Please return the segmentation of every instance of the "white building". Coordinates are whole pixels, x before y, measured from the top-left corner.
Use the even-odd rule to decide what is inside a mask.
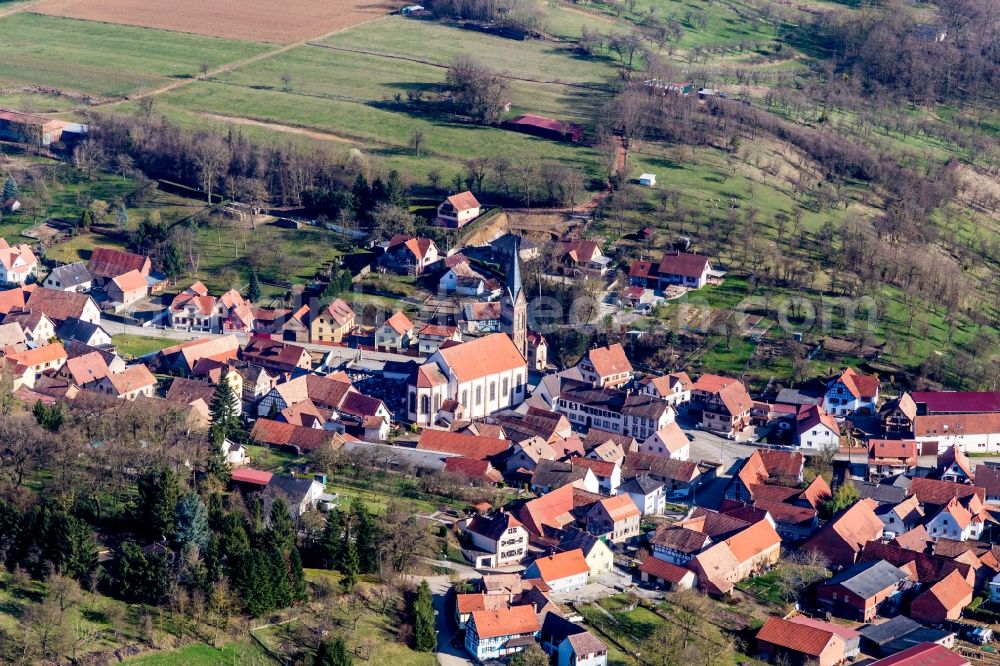
[[[469,420],[483,417],[500,410],[517,406],[526,399],[527,362],[505,333],[496,333],[436,351],[417,371],[408,389],[407,414],[409,420],[419,425],[432,425],[444,401],[452,400],[464,407],[464,418]]]
[[[15,284],[21,285],[37,275],[38,262],[30,247],[26,244],[10,246],[5,239],[0,238],[0,283]]]
[[[690,443],[685,434],[675,421],[670,421],[640,444],[640,451],[670,458],[675,460],[686,461],[690,459]]]
[[[502,567],[519,563],[524,557],[527,551],[529,536],[528,531],[516,518],[505,512],[499,512],[490,517],[475,515],[464,528],[475,550],[469,551],[475,567]]]
[[[536,559],[524,572],[523,577],[527,579],[542,578],[554,593],[567,592],[579,589],[588,583],[590,573],[590,569],[581,550],[575,549]]]

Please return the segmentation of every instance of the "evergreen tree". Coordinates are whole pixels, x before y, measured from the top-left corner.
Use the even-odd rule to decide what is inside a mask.
[[[346,643],[342,637],[338,637],[332,642],[325,642],[321,643],[312,662],[312,666],[352,666],[352,656],[347,648]]]
[[[383,200],[390,205],[399,207],[406,208],[408,204],[405,187],[398,171],[394,169],[389,172],[387,180],[384,186]]]
[[[271,579],[272,590],[271,597],[274,608],[284,608],[290,606],[292,602],[292,594],[289,579],[289,570],[288,563],[283,552],[278,547],[276,543],[271,542],[267,549],[267,576]]]
[[[210,405],[211,424],[210,436],[217,449],[222,446],[223,440],[238,428],[240,409],[240,403],[226,375],[222,374],[216,387]]]
[[[320,557],[324,567],[328,569],[338,569],[343,545],[343,524],[339,511],[335,509],[328,513],[326,523],[319,543]]]
[[[252,271],[250,277],[246,298],[253,303],[257,303],[260,299],[262,294],[261,291],[261,285],[256,271]]]
[[[356,545],[353,540],[346,540],[338,570],[342,573],[341,586],[345,593],[350,592],[357,583],[357,579],[359,567],[359,559]]]
[[[24,515],[17,505],[4,499],[0,499],[0,564],[6,564],[10,569],[15,565],[14,557],[18,550],[18,545],[21,538],[21,528]]]
[[[19,188],[17,183],[13,176],[14,175],[8,175],[5,181],[2,198],[5,201],[15,199],[19,196]]]
[[[65,412],[60,404],[55,404],[51,406],[45,405],[41,400],[37,400],[33,407],[32,412],[36,422],[46,430],[50,432],[57,432],[61,427],[65,419]]]
[[[419,585],[413,604],[415,650],[423,652],[433,652],[436,648],[436,639],[435,620],[432,597],[429,586],[426,580]]]
[[[127,601],[154,604],[158,604],[166,594],[168,575],[165,557],[155,554],[144,554],[137,544],[131,541],[121,543],[115,562],[115,576],[114,583],[117,594]]]
[[[79,228],[88,229],[92,226],[92,217],[91,212],[89,208],[83,210],[78,224]]]
[[[354,206],[354,212],[359,219],[367,219],[371,212],[374,206],[372,198],[372,189],[364,175],[359,173],[356,178],[352,190],[352,195]]]
[[[159,539],[174,533],[174,524],[175,510],[180,493],[179,483],[175,473],[167,468],[159,471],[151,470],[143,473],[138,479],[138,489],[137,524],[146,535],[153,539]]]
[[[288,573],[291,596],[293,602],[303,602],[308,599],[308,595],[301,555],[299,549],[293,546],[290,551],[289,556]]]
[[[376,573],[378,568],[378,549],[375,539],[375,528],[374,521],[364,502],[356,498],[352,503],[351,508],[354,525],[354,532],[360,572],[367,574]]]
[[[117,221],[119,226],[123,228],[127,226],[128,221],[129,217],[124,202],[120,202],[117,208]]]
[[[294,545],[296,534],[295,526],[292,519],[285,500],[278,498],[273,501],[269,517],[269,524],[270,536],[281,552],[288,553]]]
[[[62,572],[77,580],[86,587],[91,587],[98,567],[98,546],[92,528],[86,521],[68,515],[67,535],[62,562]]]
[[[217,531],[221,530],[225,516],[223,504],[223,495],[219,492],[215,492],[210,496],[208,507],[208,521],[211,529]]]
[[[242,557],[251,550],[250,541],[245,519],[240,514],[232,513],[226,515],[222,522],[220,533],[221,550],[228,558],[237,559]]]
[[[174,542],[183,550],[194,546],[203,550],[207,544],[210,533],[207,509],[196,493],[190,491],[176,504],[175,515],[175,521]]]
[[[162,253],[162,266],[164,274],[173,281],[179,278],[185,271],[185,262],[180,248],[176,242],[170,240],[164,243]]]
[[[247,613],[253,617],[258,617],[273,610],[276,606],[272,562],[269,554],[260,549],[251,549],[231,562],[231,577],[234,588],[242,599]]]

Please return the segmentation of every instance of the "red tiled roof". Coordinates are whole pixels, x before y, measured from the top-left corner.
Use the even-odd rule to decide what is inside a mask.
[[[709,258],[701,255],[685,253],[667,252],[662,256],[658,270],[659,274],[678,275],[685,277],[700,278],[709,265]]]
[[[974,495],[978,497],[980,501],[985,501],[985,490],[980,487],[926,478],[914,478],[911,483],[908,495],[916,496],[922,504],[945,505],[953,498],[964,500]]]
[[[231,472],[231,479],[236,482],[249,483],[265,486],[268,485],[273,475],[271,472],[259,470],[244,467],[235,469]]]
[[[650,555],[643,560],[639,568],[641,571],[655,577],[675,584],[681,582],[686,576],[694,574],[689,570]]]
[[[414,325],[406,315],[401,311],[397,311],[385,321],[385,325],[387,325],[397,333],[401,335],[413,329]]]
[[[621,344],[616,343],[605,347],[591,349],[588,353],[588,358],[593,365],[598,375],[604,377],[625,373],[631,373],[633,368]]]
[[[629,277],[632,278],[645,279],[658,277],[656,273],[653,269],[654,265],[652,262],[643,260],[635,260],[630,264]]]
[[[958,571],[953,571],[913,600],[912,604],[916,619],[920,619],[921,611],[925,609],[930,611],[931,615],[925,619],[933,621],[940,621],[944,619],[944,614],[951,614],[971,603],[972,599],[973,588]],[[941,615],[935,613],[940,609]]]
[[[585,467],[590,469],[594,472],[595,476],[602,477],[610,477],[614,472],[616,465],[612,462],[601,460],[597,460],[576,456],[569,460],[572,466],[577,467]]]
[[[815,550],[824,555],[834,564],[853,564],[857,559],[858,555],[867,543],[881,536],[884,525],[874,512],[871,500],[861,500],[828,522],[803,545],[803,550]]]
[[[715,394],[726,386],[738,382],[738,380],[732,378],[711,374],[704,374],[697,379],[691,386],[692,390],[697,390]]]
[[[416,447],[417,449],[451,453],[474,459],[485,459],[499,454],[507,450],[511,443],[507,440],[503,440],[438,430],[426,429],[422,431]]]
[[[534,562],[543,580],[548,583],[573,576],[589,572],[589,567],[580,548],[558,553],[545,557],[537,558]]]
[[[868,453],[870,459],[879,458],[905,458],[907,462],[914,466],[917,464],[917,444],[915,440],[896,440],[874,439],[868,441]]]
[[[913,429],[915,437],[924,437],[987,434],[1000,433],[1000,412],[993,413],[925,415],[917,415],[913,420]]]
[[[128,367],[124,372],[118,373],[112,373],[107,375],[107,379],[111,384],[119,396],[127,394],[134,391],[157,385],[157,381],[155,377],[144,364],[137,364]]]
[[[112,281],[123,293],[134,291],[146,290],[148,287],[146,280],[138,270],[131,270],[113,278]]]
[[[110,279],[134,270],[144,273],[148,273],[149,265],[149,259],[144,256],[112,248],[99,247],[94,249],[86,267],[92,276]]]
[[[833,632],[815,627],[789,621],[772,615],[760,629],[756,637],[758,641],[764,642],[806,655],[817,657],[821,655],[833,637]]]
[[[255,423],[250,435],[251,439],[257,442],[274,446],[293,446],[304,451],[311,451],[331,444],[335,438],[336,433],[327,430],[304,427],[260,417]]]
[[[474,195],[470,191],[466,191],[447,197],[447,200],[457,212],[460,212],[480,207],[480,204]]]
[[[339,326],[344,326],[351,322],[355,317],[355,313],[348,304],[338,297],[327,306],[326,311],[336,323]]]
[[[603,507],[612,521],[616,522],[641,515],[641,512],[629,494],[624,493],[600,500],[599,504]]]
[[[510,635],[535,633],[540,629],[538,619],[533,606],[529,605],[508,607],[494,610],[485,610],[473,611],[470,621],[474,624],[476,633],[480,639],[487,639]]]
[[[859,638],[861,634],[859,632],[839,624],[819,620],[802,615],[797,615],[787,620],[797,624],[814,627],[834,634],[847,641],[853,640]]]
[[[922,643],[883,659],[874,662],[869,666],[970,666],[970,662],[965,658],[935,643]]]
[[[495,483],[502,481],[502,476],[497,469],[493,469],[489,461],[458,456],[459,457],[450,457],[445,460],[444,471],[460,474],[470,479],[479,480],[486,480]]]

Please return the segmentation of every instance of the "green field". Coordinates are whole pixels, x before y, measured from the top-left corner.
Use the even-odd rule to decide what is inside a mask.
[[[179,33],[22,13],[17,13],[0,19],[0,84],[4,88],[28,85],[41,85],[98,96],[119,96],[174,80],[197,76],[203,63],[210,68],[267,51],[267,45]]]
[[[112,342],[116,347],[119,353],[124,356],[137,358],[152,354],[177,343],[178,341],[166,338],[151,337],[128,334],[118,334],[112,336]]]
[[[273,664],[274,662],[254,641],[248,639],[240,642],[229,643],[221,648],[217,648],[201,643],[194,644],[175,650],[154,653],[126,660],[122,662],[131,666],[173,666],[177,664],[188,666],[217,666],[227,664],[253,665],[260,664]]]

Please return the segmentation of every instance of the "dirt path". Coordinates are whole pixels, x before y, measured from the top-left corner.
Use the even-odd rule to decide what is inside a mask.
[[[28,10],[41,2],[41,0],[33,0],[33,1],[25,3],[6,9],[0,11],[0,18],[20,12]]]
[[[238,125],[249,125],[286,133],[300,135],[320,140],[349,144],[356,143],[351,139],[333,134],[301,127],[287,125],[257,120],[250,118],[208,113],[198,113],[202,117]]]

